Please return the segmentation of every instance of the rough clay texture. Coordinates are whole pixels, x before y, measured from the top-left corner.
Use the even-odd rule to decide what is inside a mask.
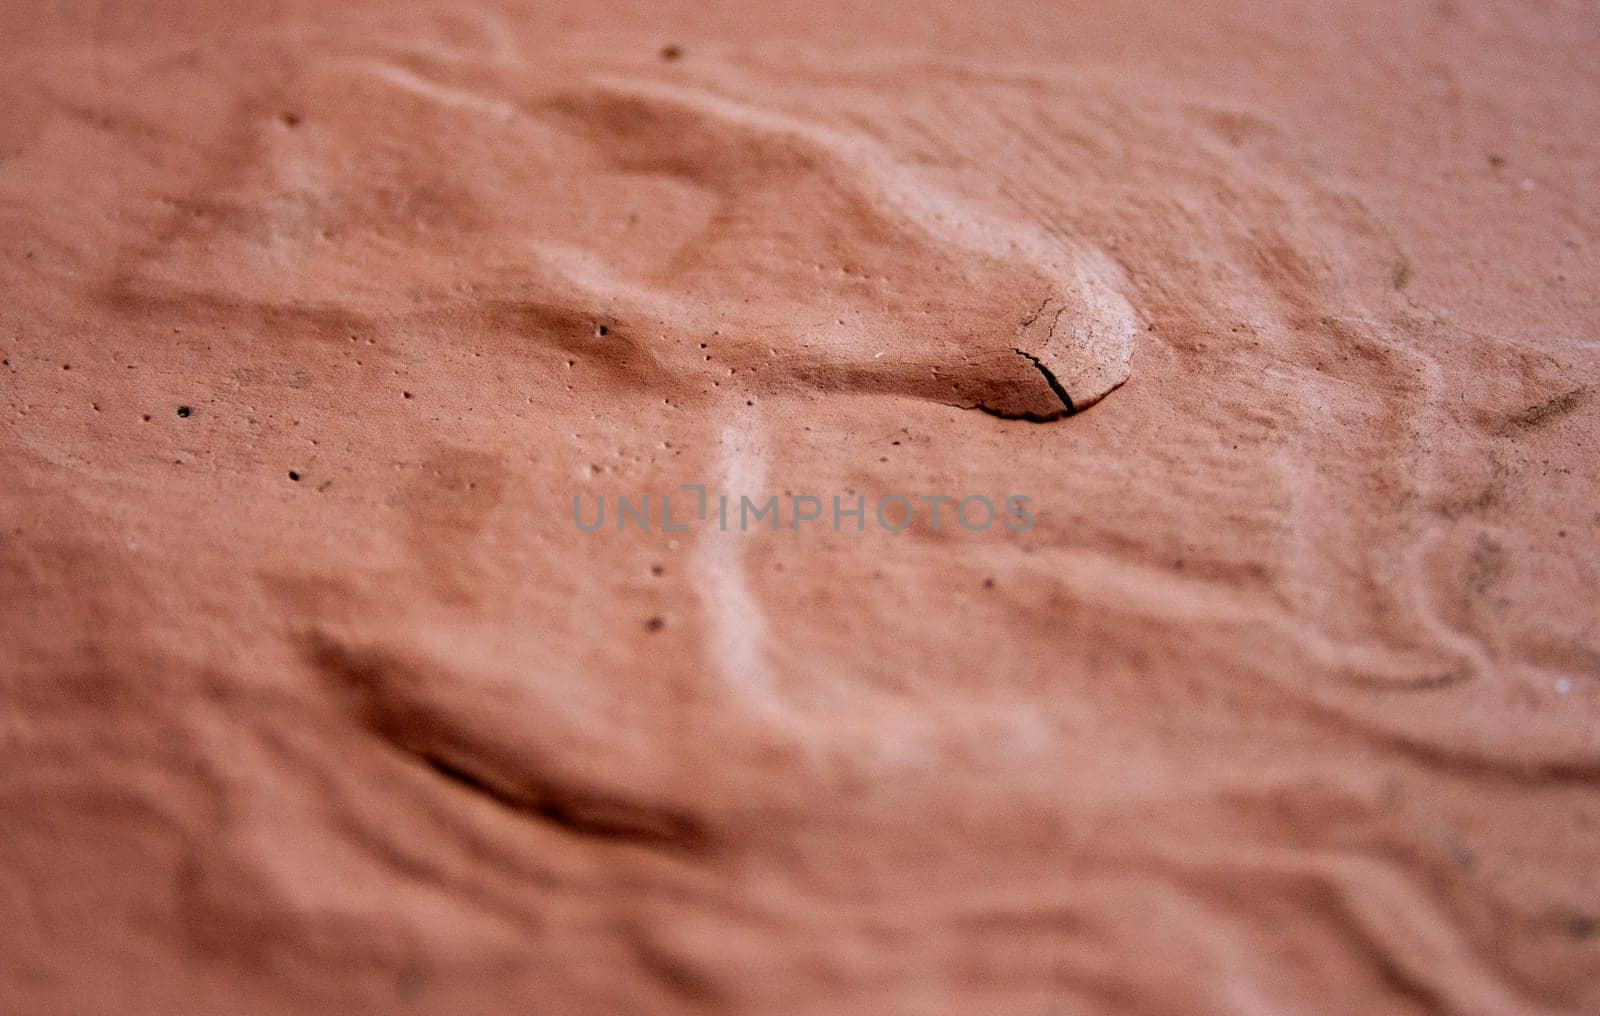
[[[0,1010],[18,1013],[1592,1013],[1600,1010],[1600,406],[1593,391],[1600,358],[1600,18],[1593,4],[712,4],[24,3],[0,19]],[[572,500],[669,493],[680,483],[753,495],[1031,497],[1032,529],[793,530],[581,533]]]

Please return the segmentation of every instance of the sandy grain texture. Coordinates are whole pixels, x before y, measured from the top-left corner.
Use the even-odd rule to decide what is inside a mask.
[[[147,3],[80,5],[28,1],[0,15],[0,1010],[22,1013],[1590,1013],[1600,1010],[1600,272],[1600,16],[1592,3],[912,5]],[[679,483],[755,495],[1028,495],[1032,529],[793,530],[579,531],[572,499],[676,493]]]

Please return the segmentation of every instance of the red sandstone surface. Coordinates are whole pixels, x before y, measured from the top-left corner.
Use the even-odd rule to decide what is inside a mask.
[[[0,1010],[17,1013],[1592,1013],[1600,1010],[1600,402],[1600,15],[1592,3],[580,4],[18,3],[0,21]],[[778,501],[779,524],[721,525],[720,496]],[[648,526],[617,515],[650,499]]]

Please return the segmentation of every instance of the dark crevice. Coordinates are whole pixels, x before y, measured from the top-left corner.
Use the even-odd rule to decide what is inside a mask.
[[[1065,415],[1071,415],[1075,413],[1076,409],[1070,396],[1054,375],[1042,362],[1039,358],[1019,348],[1014,348],[1015,352],[1029,361],[1041,375],[1051,390],[1060,401],[1065,410]]]
[[[1019,348],[1013,347],[1013,352],[1027,360],[1043,380],[1057,402],[1057,406],[1042,410],[1036,406],[1027,409],[998,405],[990,401],[979,400],[972,403],[960,404],[960,408],[976,409],[996,418],[1041,423],[1052,422],[1075,414],[1077,410],[1069,394],[1054,375],[1039,358]]]

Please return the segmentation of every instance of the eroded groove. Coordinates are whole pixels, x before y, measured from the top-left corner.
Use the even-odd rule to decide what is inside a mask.
[[[438,684],[384,653],[359,652],[323,635],[311,639],[310,655],[362,725],[390,748],[423,765],[458,788],[487,799],[510,812],[557,827],[566,832],[596,840],[635,843],[662,849],[699,853],[710,847],[709,833],[699,818],[668,805],[598,786],[580,778],[561,778],[539,761],[534,748],[500,743],[505,739],[483,731],[459,710],[428,702],[427,687]]]
[[[1041,414],[1025,411],[1008,411],[980,402],[973,405],[959,405],[957,408],[976,409],[988,415],[1005,420],[1018,420],[1033,423],[1050,423],[1071,415],[1071,411],[1065,409],[1047,414]]]
[[[636,803],[605,799],[588,794],[558,793],[551,787],[514,789],[456,762],[433,750],[420,750],[397,744],[398,748],[415,757],[441,776],[467,790],[482,795],[506,809],[554,824],[573,834],[600,839],[697,850],[705,845],[706,836],[696,823],[666,811],[643,808]]]

